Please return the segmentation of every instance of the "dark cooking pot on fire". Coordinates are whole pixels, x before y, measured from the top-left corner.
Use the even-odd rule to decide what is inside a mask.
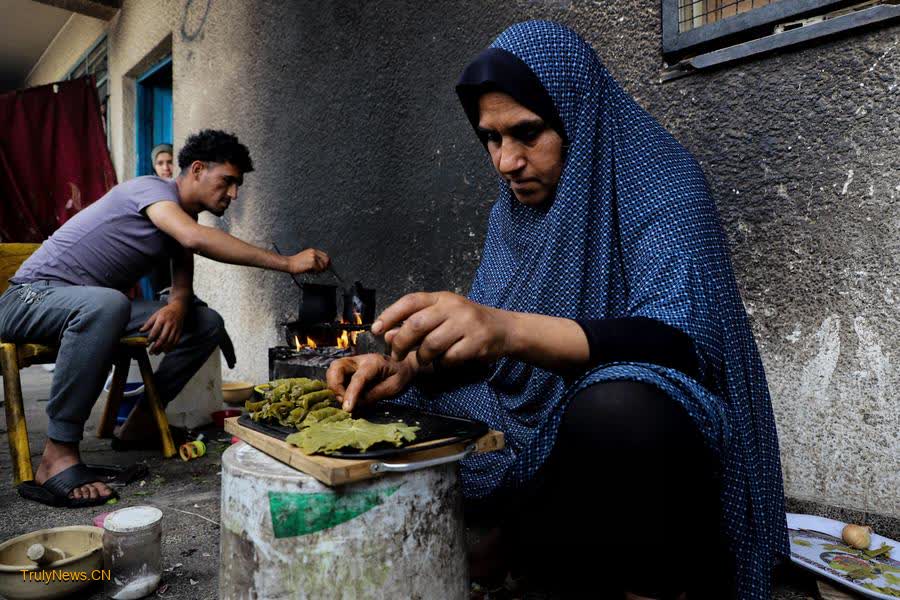
[[[355,316],[357,313],[361,318],[361,323],[368,324],[372,324],[375,318],[376,300],[376,289],[365,288],[357,281],[353,286],[343,292],[343,310],[342,314],[344,322],[351,323],[357,323]]]
[[[298,320],[302,323],[326,323],[335,321],[337,314],[337,286],[304,282],[300,287],[299,313]]]

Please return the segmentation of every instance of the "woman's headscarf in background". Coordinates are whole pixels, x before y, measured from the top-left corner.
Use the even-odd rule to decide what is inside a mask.
[[[161,143],[154,147],[151,151],[151,164],[155,165],[156,159],[158,154],[162,152],[166,152],[173,156],[173,145],[166,143]]]
[[[573,383],[553,373],[509,359],[497,361],[488,378],[429,398],[415,387],[398,401],[486,422],[506,435],[506,450],[471,457],[461,464],[466,496],[483,498],[501,489],[520,488],[532,479],[551,451],[562,412],[571,396],[586,386],[611,380],[633,380],[654,384],[683,405],[720,461],[722,524],[736,558],[736,582],[740,598],[769,598],[771,568],[777,556],[788,552],[780,461],[775,425],[764,372],[735,281],[723,232],[702,171],[691,155],[614,81],[589,45],[570,29],[552,22],[534,21],[510,26],[478,60],[493,63],[469,66],[462,84],[477,84],[477,73],[487,74],[482,83],[513,94],[506,80],[491,81],[491,75],[504,70],[500,61],[524,63],[551,97],[568,142],[565,166],[552,205],[535,209],[518,202],[503,179],[491,213],[483,255],[469,297],[478,303],[503,309],[571,318],[649,317],[678,328],[693,338],[705,386],[674,370],[648,364],[622,363],[602,365]],[[526,95],[518,100],[545,118],[548,114],[540,101]],[[472,120],[466,85],[460,94]]]

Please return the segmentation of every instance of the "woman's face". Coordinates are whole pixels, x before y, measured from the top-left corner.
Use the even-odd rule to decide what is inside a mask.
[[[537,206],[552,200],[563,169],[563,142],[561,136],[539,116],[517,102],[509,95],[499,92],[487,92],[479,98],[479,114],[478,133],[490,153],[493,165],[497,171],[510,185],[517,201],[530,206]]]
[[[154,164],[154,169],[157,176],[162,178],[171,179],[173,176],[173,159],[172,154],[165,152],[159,152],[156,157]]]

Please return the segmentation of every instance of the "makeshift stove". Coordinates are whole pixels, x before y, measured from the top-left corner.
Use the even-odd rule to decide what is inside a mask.
[[[323,379],[331,362],[339,358],[356,354],[360,335],[370,336],[369,331],[375,315],[375,290],[364,288],[358,281],[354,286],[344,292],[342,318],[337,320],[336,286],[307,283],[301,284],[299,319],[282,324],[287,345],[269,348],[268,360],[270,380],[285,378],[303,377]]]
[[[350,349],[330,348],[303,348],[299,350],[285,346],[277,346],[269,349],[269,374],[270,380],[286,378],[307,377],[313,379],[325,379],[325,374],[330,363],[337,359],[351,354]]]

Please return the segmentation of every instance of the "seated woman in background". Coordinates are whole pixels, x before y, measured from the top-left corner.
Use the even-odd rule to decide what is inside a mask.
[[[159,177],[165,179],[172,179],[174,176],[173,145],[167,143],[163,143],[154,147],[151,152],[151,157],[154,173]]]
[[[588,43],[560,24],[537,21],[512,26],[464,70],[456,91],[500,178],[499,195],[491,213],[482,259],[467,299],[448,292],[410,294],[389,307],[372,326],[392,346],[392,357],[370,354],[333,362],[327,378],[347,409],[397,395],[395,402],[482,421],[506,435],[506,450],[468,457],[460,466],[469,519],[498,525],[505,555],[542,587],[581,598],[769,598],[772,565],[788,551],[777,436],[764,372],[735,281],[723,233],[702,172],[693,157],[613,80]]]

